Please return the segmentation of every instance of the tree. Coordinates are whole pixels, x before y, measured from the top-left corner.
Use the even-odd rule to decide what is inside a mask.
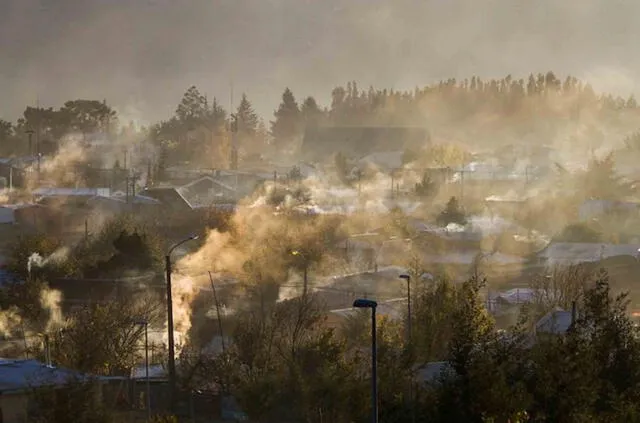
[[[271,134],[273,137],[275,142],[280,145],[286,145],[295,139],[300,133],[300,110],[293,94],[289,88],[286,88],[282,96],[282,102],[277,110],[274,112],[275,120],[271,122]]]
[[[465,214],[462,208],[459,204],[457,199],[455,196],[450,198],[444,210],[438,215],[437,220],[438,224],[442,226],[446,226],[451,223],[454,223],[460,225],[466,225],[467,221]]]
[[[4,145],[12,138],[14,134],[14,130],[13,126],[11,122],[0,119],[0,144],[1,142],[3,146]]]
[[[239,136],[254,137],[256,134],[259,119],[245,93],[243,94],[235,115],[237,119],[238,130]]]
[[[203,122],[209,114],[209,108],[207,100],[205,96],[201,94],[195,86],[190,86],[184,94],[175,112],[176,116],[182,124],[193,125]]]
[[[70,130],[79,132],[85,135],[95,131],[108,132],[111,124],[115,121],[117,115],[115,111],[108,106],[105,101],[89,100],[78,99],[78,100],[69,101],[65,102],[59,113],[68,121]]]
[[[415,184],[415,192],[417,196],[422,197],[431,197],[437,193],[438,187],[435,181],[431,177],[428,172],[424,171],[421,181]]]
[[[615,200],[621,200],[633,193],[632,184],[628,181],[623,180],[616,172],[615,167],[615,161],[613,153],[611,153],[600,159],[594,157],[590,161],[587,170],[583,173],[579,175],[579,182],[583,195],[588,199]]]
[[[206,379],[212,378],[232,392],[251,419],[263,421],[331,421],[335,422],[354,421],[356,416],[366,410],[367,399],[366,380],[355,383],[353,364],[345,353],[345,344],[338,339],[331,330],[322,327],[323,318],[317,301],[309,297],[280,302],[266,317],[251,312],[241,314],[233,336],[234,341],[227,355],[208,359],[209,365],[201,368],[219,371],[200,373]]]
[[[96,375],[127,375],[140,358],[140,344],[144,335],[144,326],[138,322],[147,322],[151,325],[159,323],[162,318],[162,304],[153,298],[121,298],[117,301],[110,301],[99,304],[91,304],[77,310],[69,317],[67,325],[52,338],[52,359],[57,365]]]
[[[526,352],[517,331],[511,338],[500,338],[495,331],[492,321],[479,298],[479,292],[486,282],[478,277],[474,277],[462,284],[458,299],[459,303],[452,315],[452,333],[449,345],[448,362],[455,374],[445,379],[438,393],[438,413],[448,421],[465,421],[472,422],[495,421],[520,421],[519,417],[529,408],[530,400],[522,377],[525,373],[522,358]]]
[[[48,387],[33,389],[31,393],[28,421],[35,423],[68,423],[71,415],[74,422],[83,423],[116,423],[110,411],[101,400],[101,382],[96,380],[85,380],[80,376],[70,378],[62,387]]]
[[[310,97],[305,98],[301,107],[301,111],[302,121],[305,128],[312,128],[316,127],[320,125],[324,116],[323,111],[319,107],[315,99],[316,98]]]

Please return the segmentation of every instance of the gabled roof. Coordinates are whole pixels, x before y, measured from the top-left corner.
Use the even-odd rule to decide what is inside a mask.
[[[539,320],[536,324],[536,333],[561,334],[567,333],[572,323],[572,313],[561,309],[557,309],[548,313]]]
[[[72,380],[88,381],[90,376],[67,369],[50,366],[36,360],[24,360],[6,359],[0,358],[0,394],[17,393],[36,388],[50,386],[61,386]]]
[[[201,184],[201,183],[206,181],[211,183],[211,185],[216,185],[224,189],[235,192],[237,190],[229,185],[217,180],[210,176],[204,176],[193,181],[178,188],[178,189],[182,190],[191,188],[195,185]]]

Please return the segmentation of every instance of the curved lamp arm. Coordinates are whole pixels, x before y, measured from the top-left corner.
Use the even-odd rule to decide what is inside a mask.
[[[170,256],[171,254],[176,248],[185,243],[192,240],[196,240],[200,237],[197,235],[191,235],[191,236],[187,238],[180,241],[172,246],[168,251],[167,256]]]

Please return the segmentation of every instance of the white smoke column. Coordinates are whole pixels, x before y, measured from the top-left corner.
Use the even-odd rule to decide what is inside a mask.
[[[61,307],[62,295],[60,291],[47,288],[44,288],[40,293],[40,302],[43,309],[47,311],[48,319],[44,330],[48,332],[63,325],[63,317]]]
[[[49,263],[61,262],[66,258],[69,252],[69,247],[61,247],[55,251],[45,259],[39,253],[35,252],[30,255],[27,262],[27,271],[30,276],[34,267],[39,268],[46,266]]]
[[[41,159],[39,167],[42,177],[54,184],[69,183],[76,183],[75,174],[69,171],[77,164],[84,161],[87,155],[85,149],[82,144],[82,136],[78,135],[67,135],[61,139],[59,149],[55,156]],[[40,178],[38,175],[38,162],[32,164],[28,170],[29,179],[27,182],[27,188],[32,190],[38,186],[40,182]]]
[[[191,305],[198,292],[198,288],[193,278],[188,276],[176,275],[177,277],[172,279],[173,318],[174,320],[174,337],[177,348],[185,345],[187,341],[187,335],[192,326],[191,319],[192,314]]]
[[[44,266],[45,262],[44,258],[38,253],[32,253],[29,257],[27,263],[27,267],[28,275],[30,276],[34,267],[34,266],[39,268],[40,267]]]
[[[184,344],[188,341],[187,336],[192,324],[192,303],[202,287],[208,289],[210,284],[207,272],[216,269],[227,269],[234,270],[239,269],[242,258],[241,254],[230,244],[230,235],[212,231],[207,235],[204,245],[197,251],[182,258],[177,261],[172,279],[172,292],[174,327],[174,336],[177,344]],[[200,275],[198,277],[192,275]]]
[[[42,308],[47,312],[48,318],[46,325],[46,331],[49,331],[56,327],[62,326],[63,320],[63,316],[61,308],[62,295],[60,291],[45,287],[40,293],[40,303]],[[44,258],[38,253],[32,253],[29,257],[27,263],[27,268],[29,276],[34,268],[40,268],[51,262],[56,262],[64,260],[68,254],[69,250],[67,247],[61,247],[49,256]]]
[[[15,328],[21,325],[22,319],[17,310],[13,307],[7,310],[0,311],[0,337],[4,337],[6,338],[11,337],[14,332]]]

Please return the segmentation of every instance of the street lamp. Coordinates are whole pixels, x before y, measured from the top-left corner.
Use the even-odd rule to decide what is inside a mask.
[[[175,398],[176,374],[175,367],[175,353],[174,332],[173,319],[172,296],[172,292],[171,275],[172,271],[171,260],[171,253],[179,246],[189,241],[198,239],[198,235],[191,235],[191,236],[173,245],[168,251],[165,257],[166,283],[167,299],[168,340],[168,364],[170,388],[171,399],[170,399],[172,408],[173,407]]]
[[[353,304],[353,307],[358,308],[370,308],[372,312],[372,319],[371,336],[372,340],[371,353],[372,366],[371,370],[372,384],[372,422],[377,423],[378,421],[377,387],[377,351],[376,328],[376,316],[377,302],[372,300],[364,299],[356,299]]]
[[[406,274],[401,274],[398,278],[406,280],[407,284],[407,311],[408,313],[406,335],[408,344],[411,342],[412,332],[412,324],[411,301],[411,279],[410,275]]]
[[[406,339],[407,345],[411,346],[412,336],[412,323],[411,300],[411,276],[408,274],[401,274],[398,278],[406,280],[407,284],[407,318]],[[410,381],[409,386],[409,398],[413,399],[413,381]],[[415,409],[414,404],[411,404],[412,416],[412,422],[415,422]]]
[[[149,366],[148,341],[148,320],[139,320],[134,322],[134,324],[144,326],[145,351],[145,368],[146,398],[147,418],[150,419],[151,417],[151,410],[150,389]]]

